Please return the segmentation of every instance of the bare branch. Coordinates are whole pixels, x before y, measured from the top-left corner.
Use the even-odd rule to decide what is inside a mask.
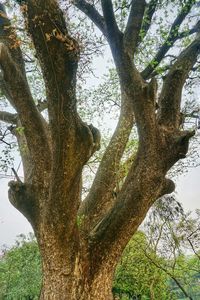
[[[113,5],[111,0],[101,0],[101,2],[103,13],[104,18],[106,26],[107,38],[110,43],[112,51],[117,50],[113,48],[118,45],[118,43],[119,37],[121,32],[120,31],[117,24],[115,17],[114,11],[113,9]],[[112,44],[114,44],[113,46],[112,48]]]
[[[132,3],[130,13],[128,19],[128,20],[124,34],[124,43],[126,50],[129,54],[132,58],[133,57],[139,40],[140,38],[139,36],[143,20],[144,12],[145,12],[146,2],[145,0],[133,0]]]
[[[148,79],[149,78],[151,74],[160,63],[168,51],[180,37],[179,36],[178,30],[188,14],[195,3],[195,0],[188,0],[184,6],[183,7],[180,13],[176,18],[173,23],[169,32],[168,36],[163,44],[158,51],[155,56],[146,68],[142,72],[141,74],[144,79]]]
[[[188,36],[198,32],[200,31],[200,21],[198,21],[193,28],[192,28],[188,31],[184,31],[180,33],[177,34],[177,40],[180,39],[181,39]]]
[[[88,16],[91,20],[100,30],[104,35],[105,37],[106,35],[106,29],[104,19],[96,9],[94,5],[92,5],[86,1],[84,0],[74,0],[73,3],[75,6]]]
[[[181,53],[174,64],[170,69],[164,81],[163,87],[161,93],[159,101],[160,110],[158,115],[160,123],[167,126],[172,126],[179,129],[180,121],[180,108],[182,89],[185,82],[192,68],[196,62],[198,55],[200,52],[200,34],[198,34],[196,39]]]
[[[147,5],[145,11],[144,17],[142,25],[141,30],[139,37],[138,43],[141,43],[142,41],[145,37],[148,32],[149,29],[151,25],[153,16],[156,10],[158,2],[158,0],[151,0]]]
[[[22,182],[19,176],[14,168],[11,168],[14,175],[18,183],[22,183]]]
[[[5,111],[0,111],[0,121],[11,124],[16,124],[17,122],[17,114],[13,114]]]

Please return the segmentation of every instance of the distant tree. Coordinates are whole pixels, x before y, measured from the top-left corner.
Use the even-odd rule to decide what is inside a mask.
[[[34,300],[38,299],[40,291],[41,285],[41,270],[40,257],[37,244],[35,240],[31,235],[27,238],[22,234],[17,241],[15,246],[10,249],[5,251],[0,260],[0,299],[6,299],[4,300],[15,299],[21,299]]]
[[[148,248],[149,255],[154,257],[155,263],[156,261],[159,266],[162,262],[163,258],[156,255],[154,251],[149,250],[145,234],[141,232],[137,232],[128,244],[124,251],[121,259],[117,267],[115,275],[114,280],[113,290],[114,294],[119,296],[119,299],[135,299],[149,299],[153,300],[160,299],[165,300],[169,299],[173,299],[170,290],[169,281],[170,277],[162,270],[153,264],[149,258],[145,254],[144,249]]]
[[[146,256],[152,264],[164,272],[171,280],[172,285],[179,295],[190,299],[199,295],[200,291],[198,280],[200,273],[200,253],[199,234],[200,230],[199,221],[199,213],[197,209],[196,213],[185,213],[180,203],[176,201],[174,197],[166,197],[156,202],[152,208],[148,218],[144,225],[148,248],[141,247],[141,248]],[[162,260],[156,260],[157,256],[162,257]]]
[[[25,28],[29,36],[29,45],[34,51],[41,68],[40,79],[44,79],[45,91],[45,102],[38,99],[37,95],[41,80],[27,80],[27,74],[36,70],[27,67],[27,57],[22,52],[23,40],[19,39],[1,3],[0,30],[0,84],[2,91],[14,111],[0,111],[1,122],[10,124],[9,129],[18,142],[24,173],[24,183],[13,169],[16,180],[9,183],[9,198],[12,204],[26,217],[33,227],[41,253],[43,276],[42,289],[40,299],[95,300],[112,300],[112,282],[115,269],[125,247],[145,217],[149,209],[158,198],[173,191],[175,186],[172,180],[166,177],[167,172],[178,160],[186,157],[189,141],[196,132],[182,129],[181,105],[183,88],[192,71],[198,71],[198,56],[200,52],[200,24],[195,0],[149,0],[117,1],[105,0],[97,1],[87,0],[62,1],[50,0],[15,0],[20,6],[25,22]],[[103,155],[93,182],[85,199],[81,202],[82,188],[82,171],[87,162],[100,147],[100,132],[92,125],[87,125],[78,114],[77,93],[78,67],[84,48],[79,32],[75,35],[75,27],[70,25],[70,20],[79,19],[81,11],[95,24],[110,47],[117,72],[121,94],[120,101],[120,114],[117,127]],[[124,180],[119,183],[118,174],[123,156],[133,126],[137,128],[138,140],[137,151],[130,164]],[[47,107],[46,118],[41,112]],[[83,22],[79,22],[79,27],[81,32]],[[86,53],[91,58],[92,50]],[[94,29],[90,36],[96,36]]]

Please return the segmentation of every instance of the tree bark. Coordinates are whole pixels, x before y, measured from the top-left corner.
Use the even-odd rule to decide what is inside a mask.
[[[52,237],[50,232],[51,237],[47,234],[47,230],[44,230],[48,245],[44,245],[44,239],[42,239],[42,244],[40,248],[42,252],[42,259],[43,279],[40,300],[54,299],[57,300],[63,299],[70,300],[106,300],[104,299],[113,300],[112,289],[113,268],[107,269],[105,266],[100,269],[98,273],[93,274],[91,269],[95,268],[95,262],[92,266],[87,254],[83,252],[84,247],[78,249],[78,237],[74,238],[77,233],[74,232],[72,237],[67,241],[58,241],[56,236]]]

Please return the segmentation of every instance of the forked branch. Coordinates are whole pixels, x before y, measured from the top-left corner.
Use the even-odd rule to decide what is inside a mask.
[[[27,144],[30,150],[32,158],[36,161],[41,159],[44,164],[44,159],[48,154],[48,144],[45,129],[43,125],[43,119],[36,107],[36,106],[32,97],[25,73],[25,69],[22,55],[15,32],[13,30],[7,17],[3,16],[0,16],[1,20],[0,27],[1,36],[0,34],[0,57],[1,79],[0,81],[3,88],[3,92],[13,106],[17,112],[19,118],[24,129],[24,133],[27,138]],[[38,150],[39,150],[44,158],[38,157]],[[44,152],[44,144],[47,148]]]

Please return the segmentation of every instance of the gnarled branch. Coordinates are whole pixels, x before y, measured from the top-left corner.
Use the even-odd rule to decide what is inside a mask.
[[[43,125],[43,119],[36,107],[36,106],[32,97],[25,73],[25,69],[21,51],[19,47],[18,41],[15,33],[12,28],[9,20],[6,15],[0,16],[1,21],[0,26],[0,58],[1,78],[1,82],[3,86],[3,91],[8,99],[14,107],[17,112],[19,118],[24,129],[25,134],[27,139],[27,142],[33,161],[41,160],[42,166],[45,159],[49,156],[48,151],[48,144],[45,129]],[[39,150],[43,157],[38,157],[38,152]],[[44,145],[46,145],[47,149],[44,149]]]
[[[3,74],[4,80],[10,91],[12,95],[12,100],[17,111],[22,124],[25,130],[25,134],[27,138],[28,147],[29,147],[32,157],[36,160],[40,159],[38,156],[38,149],[40,148],[41,153],[44,155],[42,161],[44,161],[44,158],[48,156],[48,151],[44,150],[44,145],[46,144],[48,149],[47,139],[41,115],[39,113],[32,98],[28,84],[21,71],[12,58],[6,45],[2,43],[0,45],[0,64]],[[12,80],[14,76],[15,80]]]

